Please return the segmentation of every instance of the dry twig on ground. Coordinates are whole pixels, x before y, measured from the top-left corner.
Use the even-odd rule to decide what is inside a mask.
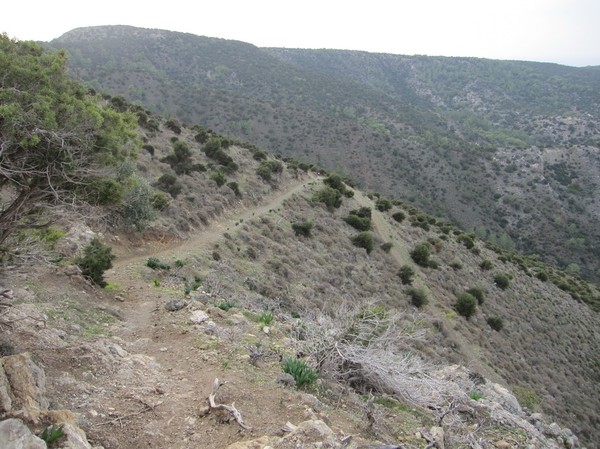
[[[212,392],[209,396],[209,405],[211,410],[224,410],[232,414],[232,415],[236,421],[243,429],[251,431],[252,427],[248,425],[244,422],[240,412],[235,408],[235,402],[230,406],[223,404],[216,404],[215,399],[216,394],[220,386],[224,384],[224,383],[219,382],[219,378],[215,378]]]

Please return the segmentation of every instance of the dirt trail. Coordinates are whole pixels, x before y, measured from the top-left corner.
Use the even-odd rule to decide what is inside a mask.
[[[120,338],[129,354],[148,358],[143,374],[127,383],[116,377],[113,389],[115,398],[113,406],[119,414],[134,413],[144,404],[159,404],[155,408],[127,418],[123,427],[105,426],[98,429],[97,439],[109,442],[108,447],[126,447],[133,449],[152,447],[177,448],[205,447],[219,448],[249,436],[234,424],[224,425],[215,424],[215,417],[202,418],[198,411],[205,404],[215,377],[226,377],[230,382],[223,390],[223,403],[235,402],[247,421],[256,428],[256,435],[271,433],[286,420],[297,422],[306,419],[306,409],[296,391],[277,388],[274,379],[248,382],[248,376],[259,378],[264,375],[261,370],[239,361],[239,343],[230,342],[234,348],[219,345],[218,341],[194,331],[185,323],[191,313],[185,311],[170,313],[164,310],[165,296],[141,277],[141,271],[149,255],[166,261],[174,255],[182,259],[209,249],[231,228],[241,220],[247,220],[277,208],[287,199],[311,186],[318,177],[309,175],[267,197],[261,205],[234,209],[188,240],[158,247],[149,245],[131,250],[122,250],[113,269],[106,273],[107,280],[118,285],[124,301],[116,304],[122,316],[122,326],[114,333]],[[237,332],[256,333],[255,324],[242,323],[238,327]],[[211,316],[220,327],[233,318],[229,315],[223,317]],[[119,443],[110,444],[111,438]]]
[[[285,200],[302,191],[319,179],[317,175],[307,174],[301,179],[289,186],[284,190],[277,190],[263,200],[262,204],[255,206],[234,208],[229,210],[206,228],[186,240],[163,244],[156,244],[139,248],[122,249],[114,265],[117,271],[123,267],[137,261],[142,260],[150,256],[154,257],[165,256],[171,254],[181,254],[190,253],[202,249],[215,242],[229,229],[241,220],[247,220],[255,216],[259,216],[279,207]]]

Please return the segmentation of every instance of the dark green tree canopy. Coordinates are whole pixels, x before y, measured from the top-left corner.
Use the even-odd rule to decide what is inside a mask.
[[[47,53],[37,44],[12,40],[5,35],[0,35],[0,190],[2,201],[0,205],[0,244],[19,226],[23,217],[42,204],[79,201],[86,199],[85,187],[101,177],[102,168],[118,163],[131,155],[135,149],[136,119],[132,114],[116,112],[109,103],[90,93],[82,85],[71,80],[66,73],[67,56],[65,52]]]

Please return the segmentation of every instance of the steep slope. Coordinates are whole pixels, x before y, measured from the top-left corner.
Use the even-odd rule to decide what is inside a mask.
[[[172,32],[124,27],[98,27],[73,30],[49,44],[53,47],[70,50],[72,73],[97,89],[141,103],[151,109],[191,123],[201,123],[221,133],[252,141],[264,149],[321,165],[356,178],[364,190],[377,190],[406,200],[436,215],[447,217],[455,223],[508,248],[517,247],[597,280],[600,239],[595,223],[599,215],[598,158],[600,70],[596,67],[578,69],[548,64],[457,58],[432,58],[318,50],[260,49],[245,43]]]
[[[123,27],[98,27],[73,30],[50,44],[54,47],[65,47],[71,52],[73,73],[98,89],[127,97],[159,112],[175,115],[184,121],[204,124],[222,133],[253,141],[265,149],[313,161],[356,178],[365,190],[375,189],[408,200],[435,214],[448,217],[464,228],[478,228],[481,235],[503,245],[543,255],[550,262],[580,270],[587,277],[596,277],[600,237],[594,224],[599,215],[597,172],[600,71],[595,68],[577,69],[548,64],[455,58],[410,57],[341,51],[262,49],[244,43],[171,32]],[[566,164],[569,177],[560,177],[552,170],[538,171],[540,165]]]

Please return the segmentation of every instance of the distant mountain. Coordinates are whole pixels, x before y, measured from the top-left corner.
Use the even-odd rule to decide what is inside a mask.
[[[355,178],[363,190],[372,190],[413,203],[507,249],[519,248],[595,281],[600,280],[600,148],[600,67],[574,68],[551,64],[476,59],[389,55],[350,51],[259,48],[246,43],[166,31],[120,26],[78,28],[47,44],[53,48],[66,48],[71,55],[71,72],[94,88],[139,103],[152,110],[252,142],[272,152],[319,163],[325,168]]]

